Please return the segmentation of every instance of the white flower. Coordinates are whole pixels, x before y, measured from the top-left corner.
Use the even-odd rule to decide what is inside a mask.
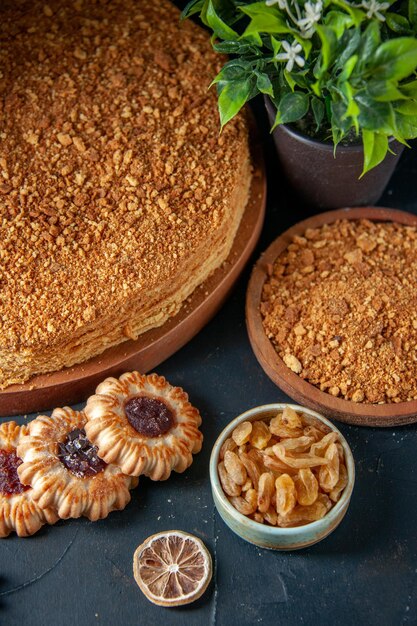
[[[386,11],[390,6],[390,2],[379,2],[376,0],[363,0],[361,6],[368,11],[366,15],[370,19],[376,17],[380,21],[385,21],[385,16],[379,11]]]
[[[309,38],[313,35],[314,31],[315,24],[320,21],[322,13],[322,1],[318,0],[315,5],[308,1],[304,6],[304,13],[305,17],[297,21],[297,24],[303,33],[303,36]]]
[[[287,0],[266,0],[265,2],[266,6],[272,6],[276,4],[278,4],[279,8],[282,10],[286,10],[287,8]]]
[[[291,72],[293,68],[295,63],[300,67],[304,67],[305,61],[303,57],[298,54],[302,51],[302,46],[296,40],[291,44],[287,41],[283,39],[282,46],[286,52],[280,53],[275,56],[275,60],[280,61],[287,61],[286,67],[285,69],[289,72]]]

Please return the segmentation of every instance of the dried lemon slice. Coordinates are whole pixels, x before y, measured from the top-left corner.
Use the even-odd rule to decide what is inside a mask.
[[[199,598],[205,591],[212,577],[212,562],[210,554],[201,540],[194,536],[180,531],[173,530],[155,534],[149,537],[136,549],[133,559],[133,570],[135,579],[141,590],[149,600],[155,604],[167,607],[184,605],[192,602]]]

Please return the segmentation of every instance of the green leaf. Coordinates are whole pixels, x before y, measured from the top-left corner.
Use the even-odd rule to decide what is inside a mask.
[[[342,42],[342,50],[339,56],[338,55],[337,66],[339,68],[343,68],[345,64],[348,60],[356,51],[361,41],[361,35],[360,30],[356,28],[353,32],[350,29],[345,35]]]
[[[355,100],[360,109],[359,119],[360,127],[368,131],[381,132],[391,135],[395,132],[395,122],[394,111],[391,103],[387,102],[378,102],[372,99],[366,92],[363,91],[355,95]]]
[[[376,21],[372,21],[366,28],[362,36],[360,45],[357,51],[358,56],[361,61],[361,65],[365,65],[368,61],[372,59],[376,50],[380,44],[381,39],[380,32],[380,23]]]
[[[353,6],[348,4],[345,0],[332,0],[332,4],[339,7],[350,15],[355,26],[359,26],[366,17],[365,12]]]
[[[233,59],[224,65],[224,66],[212,82],[212,84],[217,84],[223,82],[231,82],[235,80],[241,80],[247,78],[251,75],[252,71],[252,64],[244,59],[236,58],[238,59]]]
[[[250,18],[263,17],[267,19],[272,16],[279,16],[279,11],[275,6],[269,7],[267,6],[264,1],[260,1],[256,2],[252,2],[251,4],[242,4],[239,6],[239,10]]]
[[[407,97],[400,91],[392,81],[376,80],[370,80],[367,86],[367,90],[371,97],[378,101],[384,102],[385,101],[393,101],[403,99]]]
[[[254,46],[248,43],[234,40],[235,41],[224,41],[216,43],[213,46],[214,50],[222,54],[230,54],[239,55],[252,54],[256,56],[261,56],[262,54],[260,50]]]
[[[405,94],[408,98],[409,97],[416,99],[417,97],[417,80],[412,81],[408,83],[400,85],[401,92]]]
[[[403,139],[413,139],[417,138],[417,115],[413,116],[403,115],[399,113],[396,113],[396,125],[397,131],[396,136],[398,139],[398,135]]]
[[[313,96],[311,99],[311,107],[314,117],[316,124],[316,130],[318,131],[322,122],[324,118],[325,112],[325,108],[323,102],[319,99]]]
[[[264,43],[261,36],[258,32],[252,32],[254,33],[250,33],[241,35],[240,39],[246,41],[251,44],[257,46],[261,49],[264,44]]]
[[[354,94],[351,86],[347,81],[341,85],[341,90],[346,101],[348,106],[345,114],[346,118],[351,118],[357,132],[359,131],[358,122],[358,117],[360,113],[359,107],[354,98]]]
[[[213,31],[214,35],[222,39],[229,40],[237,40],[239,36],[235,31],[226,24],[216,12],[212,0],[209,0],[207,8],[206,17],[207,23]]]
[[[415,117],[417,117],[417,101],[411,100],[407,101],[405,101],[397,104],[395,107],[395,111],[396,111],[404,115]]]
[[[289,93],[283,96],[279,103],[276,119],[272,131],[278,124],[294,122],[302,118],[307,114],[309,107],[309,99],[307,95],[299,92],[292,93]]]
[[[416,28],[417,26],[417,0],[409,0],[408,5],[408,18],[411,24]]]
[[[342,37],[346,29],[351,27],[353,23],[352,17],[346,14],[339,11],[329,11],[324,18],[323,23],[334,31],[338,40]]]
[[[308,75],[308,70],[301,70],[303,71],[298,70],[300,71],[295,71],[291,73],[291,80],[304,91],[309,92],[310,90],[310,81],[308,78],[307,73]],[[284,70],[284,73],[286,73],[286,70]]]
[[[248,100],[252,89],[252,80],[248,78],[240,81],[238,80],[221,85],[219,91],[218,103],[220,116],[221,126],[222,127],[236,115]]]
[[[334,124],[337,118],[337,125],[341,125],[341,128],[345,134],[348,128],[354,125],[357,135],[359,132],[359,123],[358,118],[360,111],[359,107],[354,98],[354,90],[350,84],[346,81],[336,85],[332,84],[331,89],[332,95],[337,94],[341,99],[343,106],[339,103],[339,105],[335,107],[335,111]]]
[[[311,88],[314,94],[319,97],[322,97],[322,92],[321,88],[320,81],[315,81],[317,82],[312,83]]]
[[[325,26],[317,25],[316,27],[316,31],[320,38],[321,42],[321,54],[319,58],[321,58],[321,65],[319,75],[321,75],[326,71],[333,61],[337,47],[337,38],[333,30]]]
[[[257,78],[256,84],[259,91],[272,97],[274,96],[273,86],[269,77],[266,73],[262,73],[255,70],[255,74]]]
[[[397,34],[402,35],[410,35],[412,31],[411,30],[409,21],[403,16],[399,14],[391,12],[386,13],[386,24],[391,30]]]
[[[369,65],[370,72],[373,78],[381,78],[401,80],[411,75],[417,66],[417,39],[410,37],[402,37],[393,39],[385,42],[380,45],[375,54],[373,59]]]
[[[383,161],[388,150],[388,140],[387,136],[380,133],[376,133],[371,131],[363,130],[362,132],[362,136],[364,151],[364,165],[361,177],[371,169]]]
[[[283,72],[284,77],[290,88],[293,93],[297,84],[294,79],[293,75],[291,73],[284,69]]]
[[[276,56],[281,48],[281,41],[277,40],[273,35],[270,36],[271,40],[271,43],[274,56]]]
[[[340,73],[339,81],[345,81],[349,79],[358,61],[358,55],[354,55],[348,59],[344,64],[344,68],[341,74]]]
[[[276,34],[282,34],[294,31],[287,24],[285,19],[272,7],[267,7],[264,2],[259,2],[250,5],[240,6],[241,11],[251,18],[250,22],[242,36],[243,38],[255,33]]]
[[[190,17],[195,14],[201,13],[206,2],[206,0],[190,0],[184,8],[181,13],[180,19],[183,20]]]
[[[332,131],[333,141],[336,146],[340,141],[347,133],[351,127],[351,123],[350,119],[346,116],[347,106],[345,103],[341,101],[332,101],[330,104],[330,115]]]

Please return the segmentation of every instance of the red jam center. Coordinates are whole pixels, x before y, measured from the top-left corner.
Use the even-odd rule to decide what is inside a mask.
[[[97,456],[97,447],[92,445],[86,436],[84,429],[73,429],[67,436],[64,442],[58,444],[58,458],[65,467],[76,476],[80,478],[93,476],[99,473],[105,469],[106,463]]]
[[[127,419],[133,428],[140,434],[149,437],[157,437],[166,433],[174,424],[174,419],[171,411],[164,402],[154,398],[144,397],[134,397],[127,401],[124,408]]]
[[[27,486],[21,484],[17,473],[17,468],[22,464],[22,460],[18,457],[14,451],[8,451],[0,449],[0,494],[8,496],[22,493],[30,488]]]

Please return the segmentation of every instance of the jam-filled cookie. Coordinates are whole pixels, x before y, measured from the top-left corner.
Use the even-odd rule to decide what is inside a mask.
[[[28,486],[23,485],[19,479],[18,468],[22,462],[16,452],[16,448],[23,436],[27,434],[28,430],[27,426],[20,427],[14,421],[0,424],[0,537],[6,537],[14,530],[21,538],[34,534],[46,523],[52,524],[56,522],[58,518],[55,511],[50,506],[42,510],[32,497],[34,491]]]
[[[51,417],[40,416],[30,423],[30,433],[21,439],[18,448],[18,453],[23,462],[18,469],[21,482],[32,487],[32,497],[42,507],[53,507],[62,519],[84,516],[93,521],[104,518],[112,511],[123,509],[130,500],[130,489],[136,486],[138,481],[122,473],[119,467],[107,464],[97,455],[97,449],[89,440],[85,432],[86,415],[65,406],[54,410]]]
[[[202,443],[202,435],[198,428],[202,422],[198,410],[189,403],[187,394],[180,388],[171,386],[164,378],[155,374],[142,375],[137,372],[124,373],[119,379],[109,378],[99,385],[94,396],[89,398],[85,410],[88,420],[85,427],[88,438],[97,446],[99,455],[107,462],[119,465],[124,473],[134,476],[145,475],[154,480],[166,480],[172,471],[182,472],[191,465],[193,459],[192,455],[200,451]]]

